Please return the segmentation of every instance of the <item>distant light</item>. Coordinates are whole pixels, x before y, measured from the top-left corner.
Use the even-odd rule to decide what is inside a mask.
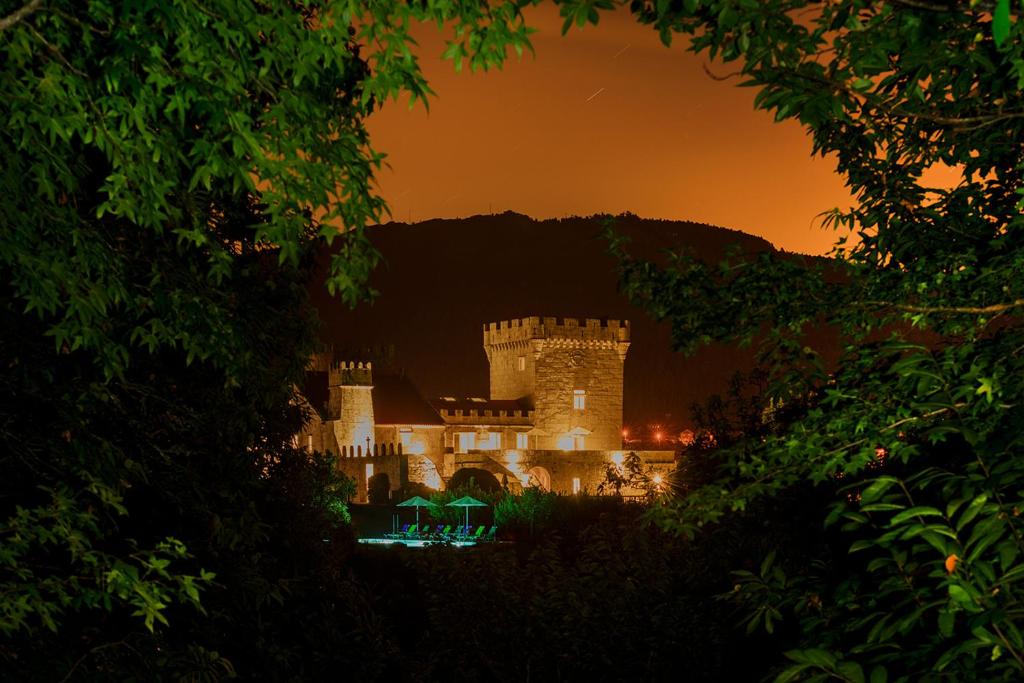
[[[622,430],[622,434],[623,438],[628,438],[629,434],[629,430],[625,428],[623,429]]]
[[[654,433],[654,438],[656,442],[660,442],[662,440],[663,436],[662,431],[658,431]]]
[[[660,474],[655,474],[653,477],[653,482],[657,485],[658,485],[662,484],[663,480],[662,475]]]

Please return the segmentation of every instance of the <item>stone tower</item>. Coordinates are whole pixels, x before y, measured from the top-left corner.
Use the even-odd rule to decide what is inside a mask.
[[[530,444],[532,448],[574,450],[614,450],[621,447],[624,360],[630,343],[629,321],[531,317],[484,325],[483,344],[490,366],[490,399],[517,399],[527,401],[535,411],[534,429]]]
[[[332,422],[335,438],[339,448],[359,449],[364,454],[371,453],[375,441],[374,430],[374,416],[372,396],[372,363],[334,362],[328,366],[328,417]]]

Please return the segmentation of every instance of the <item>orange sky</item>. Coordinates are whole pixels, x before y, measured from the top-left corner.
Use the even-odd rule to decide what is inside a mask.
[[[502,71],[456,74],[451,63],[440,59],[444,41],[434,25],[416,32],[422,68],[436,94],[427,113],[419,103],[411,112],[405,103],[390,102],[368,123],[375,148],[388,154],[389,167],[379,174],[380,188],[397,221],[413,221],[512,210],[538,218],[630,211],[644,217],[692,220],[738,229],[766,238],[781,249],[817,254],[827,253],[836,235],[820,228],[815,216],[830,207],[850,205],[850,198],[831,160],[810,157],[810,140],[796,123],[773,124],[771,115],[752,109],[754,91],[711,79],[702,69],[707,60],[685,51],[684,40],[665,49],[652,28],[641,26],[626,13],[603,14],[600,24],[562,36],[556,8],[546,6],[527,10],[528,23],[540,30],[532,37],[537,56],[512,57]],[[714,64],[716,74],[732,68]]]

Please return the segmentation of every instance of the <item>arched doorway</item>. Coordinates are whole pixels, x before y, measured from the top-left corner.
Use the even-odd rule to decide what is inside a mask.
[[[546,468],[539,466],[534,466],[527,471],[528,481],[528,486],[534,487],[538,487],[547,492],[551,490],[551,477],[550,473]]]
[[[495,475],[489,471],[484,469],[467,467],[457,470],[450,479],[447,486],[449,490],[461,488],[467,486],[471,483],[484,491],[491,492],[499,491],[502,487]]]

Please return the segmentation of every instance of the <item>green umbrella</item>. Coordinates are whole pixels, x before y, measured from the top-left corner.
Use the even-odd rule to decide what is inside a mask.
[[[465,496],[447,504],[447,506],[463,507],[465,508],[466,522],[466,526],[469,526],[468,519],[469,521],[469,507],[487,507],[487,504],[469,496]]]
[[[417,528],[419,525],[419,511],[420,507],[429,507],[434,506],[434,503],[418,495],[397,504],[401,507],[416,507],[416,520]]]

